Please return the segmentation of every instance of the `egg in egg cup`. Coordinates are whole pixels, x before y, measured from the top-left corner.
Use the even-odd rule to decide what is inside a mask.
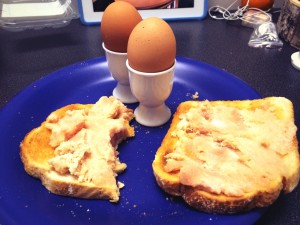
[[[119,52],[112,51],[106,48],[104,43],[102,43],[102,46],[105,51],[106,59],[108,64],[108,68],[113,78],[117,81],[117,85],[116,86],[113,90],[113,96],[115,97],[124,103],[135,103],[139,101],[134,97],[134,96],[131,91],[127,66],[126,68],[127,53]]]
[[[160,72],[144,72],[138,71],[132,68],[129,64],[127,59],[126,63],[129,73],[129,77],[131,90],[133,94],[139,101],[139,105],[134,112],[136,121],[142,125],[150,127],[154,127],[163,125],[170,119],[171,115],[170,109],[166,106],[165,101],[171,93],[173,85],[176,60],[174,60],[174,64],[170,68]]]

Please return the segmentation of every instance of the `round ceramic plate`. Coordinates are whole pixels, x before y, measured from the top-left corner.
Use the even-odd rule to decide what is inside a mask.
[[[40,125],[50,113],[56,109],[71,103],[94,103],[102,96],[110,96],[116,83],[111,77],[107,67],[106,59],[102,57],[93,59],[63,68],[44,77],[28,86],[16,96],[0,111],[1,142],[0,159],[0,223],[4,225],[27,225],[32,224],[55,225],[103,224],[108,225],[135,224],[162,224],[166,225],[189,224],[206,224],[215,225],[219,224],[242,225],[253,224],[262,214],[263,210],[254,210],[248,213],[233,215],[210,215],[195,210],[186,205],[180,197],[173,197],[165,193],[158,187],[154,178],[151,165],[157,149],[169,127],[171,121],[160,127],[153,128],[143,127],[133,120],[132,124],[135,128],[135,137],[124,142],[119,147],[120,159],[128,165],[127,170],[117,178],[126,185],[121,191],[121,197],[119,203],[113,203],[103,200],[88,200],[59,196],[48,192],[40,181],[28,175],[24,170],[19,154],[19,145],[26,134],[32,129]],[[222,70],[207,64],[194,60],[178,57],[172,94],[166,102],[173,114],[179,103],[188,100],[194,100],[193,96],[197,91],[200,100],[237,100],[261,98],[259,94],[245,83],[236,77]],[[138,104],[127,104],[129,108],[135,109]]]

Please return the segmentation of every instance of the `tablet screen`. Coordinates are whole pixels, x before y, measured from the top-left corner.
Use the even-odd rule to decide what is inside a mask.
[[[135,6],[143,18],[154,16],[159,17],[166,20],[189,19],[201,19],[206,16],[207,10],[207,0],[123,0]],[[82,22],[86,24],[99,23],[101,22],[101,18],[104,11],[108,5],[114,2],[114,0],[79,0],[79,9],[81,16]]]
[[[146,1],[142,0],[129,0],[126,2],[128,2],[135,6],[138,10],[153,9],[161,9],[166,8],[170,9],[181,8],[193,8],[194,6],[194,0],[183,0],[179,1],[159,0]],[[96,12],[103,12],[109,4],[113,3],[115,1],[113,0],[93,0],[93,10]]]

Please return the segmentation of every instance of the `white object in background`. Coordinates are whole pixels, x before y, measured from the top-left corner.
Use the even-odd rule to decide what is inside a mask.
[[[241,1],[236,1],[230,8],[227,8],[236,0],[208,0],[208,9],[215,6],[220,6],[225,8],[229,10],[235,10],[241,5]]]
[[[129,77],[128,70],[126,66],[127,55],[126,51],[125,53],[115,52],[110,50],[105,47],[104,43],[102,43],[102,46],[105,51],[106,59],[108,64],[108,68],[113,78],[117,81],[117,85],[114,89],[113,92],[113,96],[115,97],[124,103],[134,103],[138,102],[136,98],[133,95],[130,88]]]
[[[208,0],[208,8],[210,8],[214,6],[221,6],[225,8],[226,8],[232,4],[235,0]],[[274,4],[274,8],[281,8],[283,4],[284,0],[275,0]],[[236,3],[229,8],[229,10],[235,10],[241,5],[241,1],[237,1]]]
[[[67,0],[63,5],[60,1],[49,2],[29,3],[3,4],[2,9],[2,13],[1,17],[4,18],[26,17],[47,16],[51,16],[62,15],[65,13],[71,2],[71,0]]]
[[[300,70],[300,52],[296,52],[292,54],[291,57],[291,62],[294,67],[299,70]]]
[[[127,59],[126,64],[129,71],[130,86],[133,94],[138,100],[140,103],[138,107],[134,111],[136,121],[141,124],[145,126],[153,127],[160,126],[164,124],[169,120],[171,116],[171,112],[169,108],[165,105],[165,101],[169,96],[171,92],[173,86],[175,65],[176,65],[176,60],[174,61],[174,65],[170,68],[164,71],[155,73],[146,73],[135,70],[131,68]]]

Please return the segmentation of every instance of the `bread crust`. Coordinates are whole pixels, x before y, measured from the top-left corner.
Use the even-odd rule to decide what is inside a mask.
[[[103,185],[101,186],[86,182],[80,182],[71,175],[61,175],[52,169],[48,161],[54,157],[54,148],[49,145],[51,132],[46,126],[46,120],[39,127],[35,128],[28,133],[20,144],[20,156],[24,166],[25,171],[30,175],[41,180],[42,184],[51,192],[60,195],[67,196],[90,199],[108,199],[113,202],[118,201],[120,193],[118,188]],[[56,110],[49,115],[55,115],[59,118],[63,117],[68,110],[78,110],[91,108],[93,104],[71,104]],[[132,137],[134,136],[134,128],[129,125],[129,121],[134,117],[132,112],[126,126],[126,133],[123,138]]]
[[[191,107],[196,107],[204,102],[198,101],[189,101],[180,104],[174,116],[170,127],[161,145],[157,151],[152,165],[155,178],[158,184],[166,193],[177,196],[181,196],[186,202],[188,204],[194,208],[208,213],[229,214],[248,211],[257,207],[264,207],[270,205],[277,199],[281,192],[288,193],[292,191],[295,188],[299,181],[300,171],[300,162],[298,148],[298,142],[295,134],[292,143],[288,146],[290,149],[290,153],[285,160],[290,164],[290,169],[280,182],[275,181],[265,190],[257,190],[240,197],[228,196],[224,194],[216,194],[212,193],[200,186],[193,187],[182,184],[179,177],[179,172],[166,172],[164,168],[166,161],[165,156],[169,153],[173,152],[177,141],[176,136],[172,136],[172,132],[175,130],[177,125],[180,121],[180,116],[185,114]],[[254,109],[266,104],[274,108],[274,111],[279,118],[284,121],[294,121],[294,115],[292,103],[287,99],[279,97],[269,97],[269,98],[254,100],[232,101],[217,101],[209,102],[209,104],[214,105],[226,104],[241,109]]]

